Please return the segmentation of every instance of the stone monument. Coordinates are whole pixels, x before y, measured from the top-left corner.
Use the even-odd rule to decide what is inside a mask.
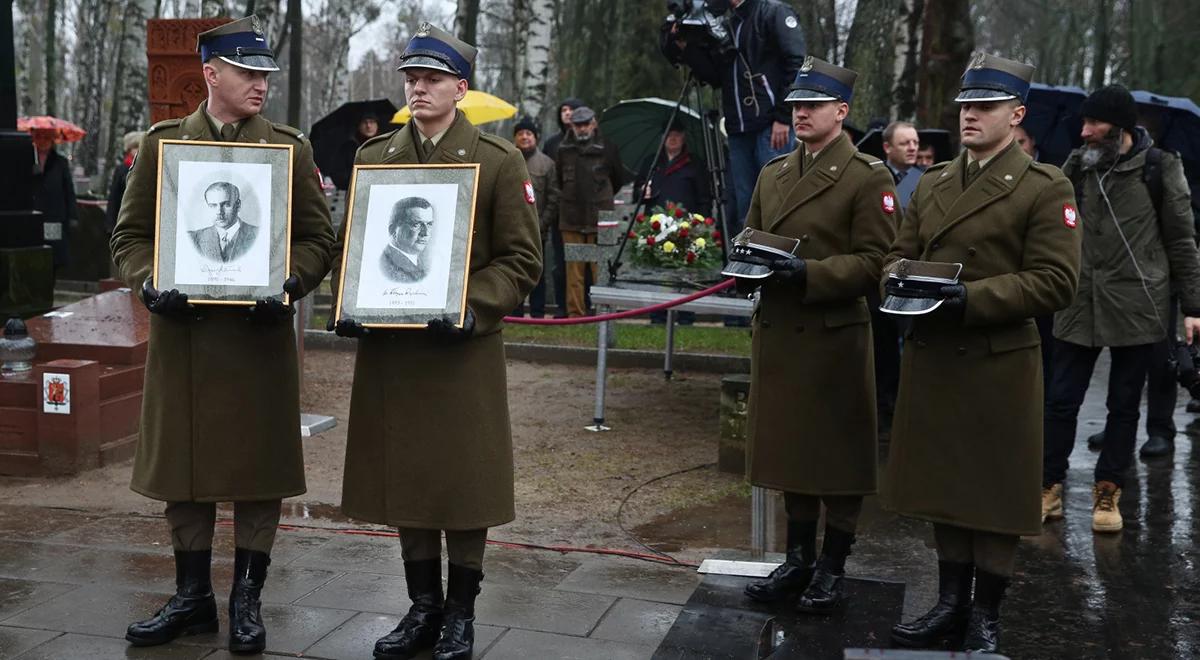
[[[231,21],[227,16],[201,19],[152,19],[147,22],[148,89],[151,123],[176,118],[182,118],[192,113],[207,96],[207,90],[202,75],[196,48],[198,34]]]

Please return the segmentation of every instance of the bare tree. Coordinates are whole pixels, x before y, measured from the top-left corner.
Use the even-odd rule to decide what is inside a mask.
[[[909,120],[915,119],[917,107],[917,91],[922,39],[921,27],[925,4],[924,0],[902,0],[896,18],[897,44],[897,66],[895,92],[895,118]]]
[[[839,41],[836,6],[835,0],[812,0],[803,2],[797,1],[792,2],[803,29],[808,54],[830,62],[839,62],[838,45]]]
[[[953,102],[961,75],[968,63],[974,46],[974,33],[968,0],[942,0],[925,5],[922,51],[922,65],[918,81],[917,119],[922,126],[943,128],[957,135],[958,121],[958,107]]]
[[[534,118],[539,124],[546,119],[544,111],[554,103],[551,96],[553,89],[552,63],[551,59],[552,37],[556,9],[554,0],[525,0],[528,10],[528,29],[521,80],[522,85],[517,96],[519,106],[524,113]]]
[[[897,65],[896,28],[896,18],[901,4],[899,0],[858,0],[854,19],[847,39],[845,65],[858,73],[850,116],[851,122],[861,127],[867,127],[873,119],[881,118],[885,120],[891,115],[893,103],[896,72],[903,64]]]

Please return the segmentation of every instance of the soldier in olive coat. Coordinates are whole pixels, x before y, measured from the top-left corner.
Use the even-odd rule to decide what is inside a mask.
[[[131,487],[141,494],[167,502],[166,512],[177,563],[177,593],[153,618],[130,625],[126,639],[138,646],[164,643],[181,634],[217,630],[217,614],[209,576],[216,501],[235,502],[235,581],[230,600],[230,649],[237,652],[261,651],[266,642],[259,611],[259,599],[280,514],[280,499],[305,492],[299,413],[298,369],[290,307],[274,299],[260,300],[255,308],[193,306],[176,290],[157,292],[150,282],[154,253],[159,140],[171,139],[293,145],[291,276],[283,286],[293,300],[316,288],[329,269],[333,231],[308,140],[296,129],[267,121],[258,114],[267,91],[267,72],[278,69],[252,16],[200,34],[199,43],[209,97],[185,119],[159,122],[147,134],[130,174],[110,247],[124,282],[141,293],[151,313],[142,418]]]
[[[1052,313],[1070,304],[1078,281],[1081,242],[1070,183],[1057,168],[1032,161],[1013,140],[1013,128],[1022,121],[1033,67],[979,53],[965,73],[959,97],[961,140],[966,149],[953,161],[932,166],[919,182],[888,259],[889,264],[902,258],[963,264],[959,283],[942,287],[943,304],[929,315],[915,316],[906,338],[890,455],[883,485],[884,504],[898,513],[933,522],[939,562],[940,599],[931,611],[914,622],[893,627],[893,641],[906,646],[925,646],[966,631],[966,650],[996,650],[1000,604],[1013,569],[1019,534],[1039,534],[1043,385],[1036,316]]]
[[[827,614],[841,602],[843,567],[853,542],[863,495],[876,493],[876,412],[870,315],[864,297],[878,286],[882,262],[895,231],[896,200],[893,178],[881,160],[859,153],[842,129],[857,73],[808,57],[789,93],[794,129],[803,146],[768,163],[760,174],[747,217],[747,227],[799,239],[798,254],[765,281],[754,323],[749,424],[751,443],[750,479],[756,485],[784,491],[788,516],[786,561],[764,580],[747,586],[747,596],[769,602],[799,597],[798,608],[805,612]],[[816,530],[823,502],[827,516],[820,560],[816,555]]]
[[[509,522],[515,518],[511,435],[506,390],[506,367],[501,330],[503,316],[515,308],[535,285],[542,266],[536,202],[523,155],[509,141],[479,132],[454,105],[465,95],[476,48],[429,24],[422,25],[401,56],[405,93],[415,118],[406,127],[364,143],[355,159],[358,164],[480,163],[474,232],[469,263],[466,319],[461,328],[439,319],[424,330],[379,330],[342,318],[335,327],[339,335],[360,337],[351,402],[342,508],[351,517],[399,528],[411,609],[394,630],[375,644],[375,658],[405,658],[432,646],[436,660],[470,658],[473,646],[474,601],[480,587],[487,528]],[[440,560],[443,529],[449,558],[447,591],[443,600]]]

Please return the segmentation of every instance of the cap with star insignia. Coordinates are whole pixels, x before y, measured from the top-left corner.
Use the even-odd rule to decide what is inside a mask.
[[[899,315],[921,315],[930,313],[940,307],[945,300],[940,290],[944,286],[958,284],[962,267],[962,263],[933,262],[902,259],[885,268],[884,272],[888,277],[885,287],[885,297],[879,308],[882,312]]]
[[[249,16],[222,25],[216,28],[200,33],[197,38],[197,50],[200,54],[202,62],[206,63],[215,57],[235,66],[246,69],[271,72],[281,70],[274,58],[274,53],[266,40],[263,28],[257,16]]]
[[[426,22],[421,24],[408,43],[400,59],[399,71],[409,68],[426,68],[444,71],[465,79],[470,78],[477,52],[476,48],[451,34]]]
[[[782,236],[751,228],[746,228],[735,237],[729,252],[729,259],[722,271],[722,275],[748,279],[762,279],[768,277],[779,264],[794,257],[800,243],[798,239]]]
[[[814,57],[807,55],[784,101],[790,103],[801,102],[840,101],[849,103],[852,97],[854,84],[858,74],[852,70],[834,65]]]
[[[963,75],[959,95],[955,98],[955,102],[985,102],[1018,99],[1024,102],[1028,94],[1032,78],[1036,68],[1030,65],[981,52],[976,52]]]

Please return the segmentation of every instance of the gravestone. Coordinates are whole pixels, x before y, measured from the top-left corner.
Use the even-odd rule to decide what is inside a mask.
[[[207,96],[207,90],[203,77],[196,48],[198,34],[217,27],[232,20],[227,17],[197,19],[150,19],[147,23],[148,92],[152,124],[163,120],[184,117],[192,113]]]

